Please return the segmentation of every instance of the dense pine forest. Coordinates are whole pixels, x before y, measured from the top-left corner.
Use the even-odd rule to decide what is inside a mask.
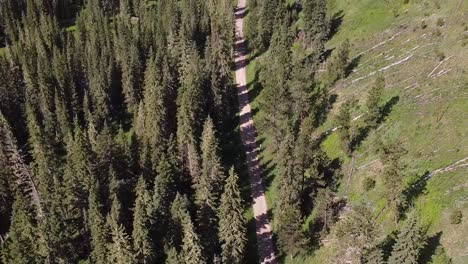
[[[366,39],[340,33],[341,23],[346,29],[346,8],[336,13],[337,6],[354,4],[340,0],[252,0],[246,1],[210,0],[0,0],[0,263],[171,263],[175,264],[296,263],[435,263],[463,263],[458,247],[448,248],[439,226],[432,227],[440,218],[427,218],[432,199],[431,178],[465,167],[467,158],[463,145],[467,125],[464,121],[452,138],[460,139],[455,156],[447,161],[412,164],[410,160],[422,160],[424,153],[415,154],[405,134],[386,130],[392,123],[396,105],[406,103],[404,94],[389,94],[397,74],[391,75],[387,70],[411,59],[401,59],[360,77],[362,56],[386,43],[377,44],[359,54],[367,44]],[[254,151],[246,142],[239,108],[241,95],[236,72],[247,69],[247,87],[252,109],[257,147]],[[427,2],[435,10],[444,10],[440,1],[407,0],[393,1],[377,1],[391,18],[411,17],[410,10]],[[462,177],[461,193],[432,215],[443,215],[466,236],[466,201],[454,211],[452,202],[465,195]],[[252,205],[257,197],[252,176],[258,169],[267,192],[258,194],[268,202],[268,213],[259,217]],[[432,26],[429,14],[413,28],[414,32],[434,27],[431,42],[442,41],[443,28],[453,25],[439,18]],[[352,95],[341,91],[365,78],[367,88]],[[439,66],[451,58],[437,48],[430,52]],[[458,82],[466,88],[466,67],[460,62],[453,72],[465,79]],[[259,230],[271,222],[272,234],[267,238]],[[466,103],[452,107],[466,114]],[[262,251],[272,252],[272,260],[265,261]],[[358,170],[376,162],[378,167],[363,171]],[[354,0],[357,7],[370,1]],[[265,250],[265,239],[274,246]],[[250,160],[260,163],[252,170]],[[244,24],[243,31],[235,26],[239,22]],[[432,135],[434,127],[424,127]]]

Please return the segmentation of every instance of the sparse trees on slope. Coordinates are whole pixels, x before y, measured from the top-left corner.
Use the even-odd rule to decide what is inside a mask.
[[[246,243],[246,233],[245,220],[243,214],[242,198],[241,197],[238,185],[238,178],[233,168],[231,168],[225,185],[224,192],[221,198],[221,204],[219,208],[219,238],[221,242],[222,256],[223,263],[229,263],[236,264],[241,263],[244,256]]]

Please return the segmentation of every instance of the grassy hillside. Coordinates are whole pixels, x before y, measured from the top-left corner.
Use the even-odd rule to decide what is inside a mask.
[[[468,121],[467,117],[468,110],[468,2],[461,0],[433,1],[411,0],[405,5],[403,1],[349,0],[330,0],[329,5],[329,16],[336,32],[327,44],[327,49],[332,49],[346,39],[350,39],[351,47],[350,59],[355,66],[349,76],[335,84],[329,91],[337,95],[337,100],[325,123],[318,130],[326,131],[334,127],[334,118],[340,105],[346,100],[353,97],[360,101],[352,116],[359,116],[363,111],[362,106],[366,99],[368,90],[374,82],[377,74],[382,73],[386,80],[386,87],[382,104],[387,114],[380,126],[366,137],[356,151],[353,173],[350,177],[350,160],[341,150],[338,136],[332,132],[320,145],[332,159],[337,158],[342,161],[343,177],[340,184],[339,197],[346,197],[350,205],[363,201],[373,207],[383,238],[396,229],[391,215],[385,206],[384,189],[380,175],[382,164],[377,153],[380,145],[400,140],[409,153],[403,158],[406,165],[405,172],[410,202],[414,204],[430,239],[426,254],[431,254],[435,246],[440,243],[455,263],[468,263],[467,237],[468,231],[467,174],[468,141]],[[268,188],[268,202],[274,207],[275,165],[272,161],[272,151],[269,147],[269,140],[259,127],[258,138],[263,150],[261,159]],[[262,109],[258,109],[255,71],[255,64],[262,63],[262,56],[250,62],[248,70],[252,104],[257,121],[262,115]],[[326,263],[327,255],[332,253],[333,243],[327,243],[304,258],[297,258],[295,263]],[[464,217],[461,224],[451,225],[450,216],[455,210],[461,210]],[[376,180],[376,188],[366,192],[362,183],[367,176]],[[294,52],[305,52],[294,46]],[[439,169],[455,164],[444,170]]]

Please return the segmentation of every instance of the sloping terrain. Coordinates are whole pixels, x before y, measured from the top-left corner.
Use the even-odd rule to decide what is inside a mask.
[[[381,177],[382,167],[379,151],[381,145],[398,141],[409,151],[404,157],[407,201],[409,205],[414,206],[429,238],[425,253],[429,260],[437,245],[441,244],[454,263],[466,263],[468,259],[467,237],[468,193],[468,144],[467,140],[468,122],[468,2],[461,0],[435,1],[405,1],[337,0],[329,2],[329,16],[331,20],[333,35],[326,47],[331,51],[348,38],[351,45],[349,73],[346,78],[337,82],[329,91],[337,96],[326,122],[318,129],[317,134],[333,129],[336,125],[335,118],[342,103],[352,98],[358,101],[352,113],[358,127],[369,89],[373,85],[378,74],[384,75],[386,85],[382,102],[383,118],[377,129],[364,136],[355,151],[353,161],[341,151],[339,138],[336,132],[330,133],[320,144],[330,158],[340,160],[342,175],[339,186],[338,196],[346,199],[349,206],[363,201],[372,207],[382,239],[396,230],[392,215],[385,205],[384,188]],[[261,161],[266,179],[273,179],[268,192],[269,202],[275,201],[275,165],[272,161],[273,152],[269,145],[269,139],[259,131],[259,140],[263,151]],[[308,257],[295,259],[294,263],[327,263],[327,256],[333,252],[334,242],[331,237]],[[262,63],[262,56],[249,64],[248,69],[251,92],[255,94],[255,63]],[[457,225],[451,223],[450,216],[460,209],[464,219]],[[376,183],[375,188],[365,192],[363,185],[365,178],[373,178]],[[263,114],[255,100],[252,105],[256,120]],[[297,53],[305,52],[293,45],[293,51]],[[320,68],[326,70],[326,61]],[[297,26],[302,27],[299,19]]]

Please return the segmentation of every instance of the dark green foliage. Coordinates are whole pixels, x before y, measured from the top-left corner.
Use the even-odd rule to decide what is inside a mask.
[[[385,263],[382,250],[380,248],[376,247],[372,249],[371,249],[367,256],[366,255],[364,263],[367,264],[383,264]]]
[[[222,254],[218,231],[218,211],[225,178],[221,160],[222,146],[217,137],[223,138],[234,112],[231,68],[234,40],[233,1],[147,1],[135,0],[77,1],[71,10],[68,1],[9,1],[0,2],[0,40],[8,45],[8,58],[0,58],[0,166],[0,234],[10,234],[4,245],[12,250],[3,256],[5,262],[24,263],[31,262],[74,263],[87,260],[91,263],[150,263],[156,261],[190,262],[211,261]],[[174,203],[175,211],[170,208],[177,191],[196,203],[193,209],[181,195]],[[273,19],[269,19],[271,30],[261,38],[267,40],[273,29]],[[275,5],[269,7],[269,17],[274,19]],[[202,133],[207,114],[213,117]],[[237,212],[242,216],[242,209],[240,204]]]
[[[183,259],[185,264],[201,264],[206,263],[205,257],[203,255],[203,248],[200,241],[199,236],[195,232],[193,224],[189,217],[184,217],[183,222],[183,235],[184,233],[183,240],[182,253]]]
[[[326,39],[328,35],[328,30],[329,26],[326,17],[327,8],[326,7],[326,0],[302,0],[303,9],[304,29],[303,28],[304,36],[304,46],[312,50],[315,55],[315,58],[320,58],[324,50],[324,46]]]
[[[289,206],[284,209],[281,214],[274,218],[278,222],[276,226],[278,237],[278,242],[281,248],[289,255],[291,259],[299,253],[305,250],[307,243],[307,239],[305,235],[302,230],[302,220],[301,215],[299,209],[293,206]]]
[[[393,247],[392,253],[388,260],[388,264],[401,264],[399,263],[417,264],[420,255],[420,251],[425,245],[426,241],[425,237],[422,233],[416,212],[411,212],[407,220],[398,235],[397,241]]]
[[[90,241],[91,247],[90,260],[95,263],[105,263],[107,259],[107,230],[105,224],[104,218],[101,212],[102,208],[102,205],[98,196],[99,192],[99,185],[97,180],[93,180],[88,200],[89,208],[87,214],[87,223],[89,227],[90,231]]]
[[[204,102],[203,98],[202,81],[200,59],[196,51],[193,43],[187,43],[184,47],[181,62],[180,74],[182,79],[181,88],[178,98],[177,127],[177,138],[180,155],[184,168],[193,182],[197,181],[200,174],[200,160],[198,148],[199,138],[201,133]]]
[[[278,12],[278,5],[283,4],[282,2],[277,0],[265,1],[254,0],[249,2],[249,6],[250,14],[248,20],[248,30],[246,34],[249,41],[250,46],[254,49],[260,52],[265,51],[268,47],[274,30],[275,24],[275,18]]]
[[[115,194],[111,197],[113,198],[112,207],[110,212],[107,218],[107,225],[109,229],[110,233],[110,240],[107,246],[108,248],[108,260],[112,263],[136,263],[136,259],[134,259],[134,253],[131,245],[129,236],[128,236],[124,227],[121,223],[121,218],[120,214],[121,208],[119,200]]]
[[[302,230],[302,218],[300,210],[300,179],[294,173],[294,162],[292,152],[292,139],[291,135],[288,135],[281,145],[279,157],[279,165],[280,179],[278,191],[278,196],[274,213],[275,225],[275,229],[278,235],[278,241],[281,248],[283,250],[292,258],[304,249],[307,242],[305,235]]]
[[[40,239],[35,222],[35,214],[28,201],[23,199],[23,194],[18,191],[15,195],[13,206],[12,217],[14,217],[9,231],[9,236],[6,240],[2,250],[2,259],[4,263],[33,263],[44,259],[39,253],[39,243]]]
[[[219,247],[218,237],[216,236],[217,230],[217,210],[219,203],[224,180],[224,172],[220,162],[219,151],[219,144],[215,134],[212,120],[209,117],[205,122],[202,134],[201,151],[202,152],[201,161],[202,169],[201,174],[195,186],[196,191],[195,196],[198,208],[197,213],[197,217],[199,225],[200,233],[204,234],[201,240],[211,259],[213,255],[213,249]]]
[[[151,263],[153,256],[153,245],[151,237],[150,228],[150,217],[148,208],[150,204],[150,198],[144,178],[140,177],[137,184],[135,191],[137,197],[136,197],[134,209],[133,230],[132,237],[133,243],[133,247],[135,251],[135,259],[137,263]]]
[[[288,29],[286,23],[282,23],[275,29],[270,50],[269,64],[261,72],[260,78],[263,86],[265,87],[260,94],[259,106],[266,113],[260,127],[272,136],[273,140],[273,145],[277,152],[282,140],[290,128],[290,121],[291,113],[290,104],[291,98],[289,90],[287,86],[287,81],[290,76],[290,62],[291,56],[289,48],[291,43],[287,34]]]
[[[238,183],[238,178],[233,168],[231,168],[225,185],[224,192],[221,198],[221,203],[219,209],[219,238],[221,243],[223,263],[242,263],[245,252],[246,240],[246,225],[242,210],[243,206]]]

